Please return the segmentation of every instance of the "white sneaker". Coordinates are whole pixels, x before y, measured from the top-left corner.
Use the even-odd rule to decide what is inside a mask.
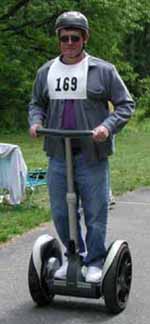
[[[55,272],[54,277],[54,278],[59,279],[65,279],[67,274],[68,262],[69,261],[65,261],[65,263]]]
[[[95,283],[100,282],[102,275],[102,271],[99,267],[93,266],[89,266],[87,270],[87,273],[85,278],[86,282],[90,282]]]
[[[87,274],[87,268],[84,264],[81,269],[82,276],[85,278]]]
[[[109,198],[109,209],[111,209],[116,203],[115,199],[113,195],[112,194]]]

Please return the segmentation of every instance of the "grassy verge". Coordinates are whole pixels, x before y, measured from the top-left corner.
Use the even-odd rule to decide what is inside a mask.
[[[111,178],[113,193],[115,195],[144,186],[150,186],[150,147],[149,143],[150,125],[149,121],[143,124],[137,125],[132,121],[121,133],[116,136],[116,153],[110,158],[111,170]],[[28,192],[25,201],[20,206],[14,207],[0,204],[0,242],[6,241],[17,235],[19,235],[44,222],[49,221],[50,217],[50,213],[48,205],[48,194],[45,186],[36,188],[32,198]],[[41,167],[42,168],[47,168],[47,159],[42,149],[42,139],[32,140],[27,133],[20,133],[18,134],[0,134],[1,142],[14,143],[20,145],[22,151],[29,170]]]
[[[110,160],[111,166],[111,179],[113,191],[115,195],[121,194],[127,191],[131,191],[139,187],[146,186],[150,186],[150,146],[149,142],[150,130],[150,124],[148,120],[147,123],[136,125],[133,122],[128,124],[130,125],[124,129],[121,133],[117,135],[116,142],[116,152]]]
[[[29,208],[23,204],[21,205],[16,207],[6,206],[4,205],[0,207],[0,214],[1,212],[0,221],[0,229],[1,227],[0,236],[0,242],[4,242],[13,238],[14,236],[23,234],[25,232],[37,226],[41,223],[46,222],[49,220],[49,212],[47,208],[43,209],[37,206],[33,206],[33,205]]]

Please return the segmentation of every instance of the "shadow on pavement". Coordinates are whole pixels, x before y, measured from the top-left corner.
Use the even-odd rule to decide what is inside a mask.
[[[63,324],[92,323],[94,318],[94,322],[99,323],[104,323],[114,316],[108,313],[108,311],[103,303],[102,305],[102,300],[99,301],[99,303],[93,303],[82,300],[78,301],[74,300],[75,301],[55,299],[50,306],[42,307],[38,307],[34,305],[32,301],[21,305],[19,308],[7,313],[7,316],[6,316],[0,320],[0,324],[9,324],[7,323],[16,324],[34,324],[38,323],[42,324],[45,323]]]

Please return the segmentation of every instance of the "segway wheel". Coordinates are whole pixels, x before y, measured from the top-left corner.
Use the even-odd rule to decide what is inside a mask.
[[[50,304],[55,294],[51,292],[47,284],[48,280],[48,279],[53,280],[53,277],[54,271],[51,271],[51,278],[47,278],[47,269],[48,261],[55,258],[58,262],[60,266],[62,263],[62,258],[60,246],[57,240],[55,239],[51,239],[50,237],[50,239],[40,246],[39,247],[39,251],[36,251],[36,254],[38,254],[40,258],[38,261],[38,264],[40,260],[41,267],[40,268],[40,275],[34,260],[34,247],[30,258],[28,273],[28,279],[29,291],[32,298],[35,303],[39,306],[44,306]]]
[[[132,261],[130,251],[128,245],[124,242],[120,247],[114,259],[112,264],[107,273],[104,279],[103,286],[103,292],[105,303],[110,312],[114,314],[118,314],[119,313],[125,309],[128,301],[131,286],[132,274]]]
[[[35,303],[39,305],[39,306],[43,306],[49,304],[50,302],[50,301],[49,297],[44,288],[45,287],[42,287],[41,283],[36,271],[33,260],[33,256],[31,255],[29,266],[28,279],[29,285],[29,289],[31,296]]]

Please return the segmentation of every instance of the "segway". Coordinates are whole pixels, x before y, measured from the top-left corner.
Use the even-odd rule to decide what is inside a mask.
[[[36,132],[49,136],[59,136],[64,138],[65,144],[67,175],[67,182],[68,188],[67,199],[69,219],[69,225],[70,237],[68,251],[68,266],[66,279],[56,279],[54,275],[56,271],[62,264],[62,254],[60,245],[57,239],[47,235],[40,236],[35,242],[31,256],[29,266],[28,276],[29,290],[32,298],[35,303],[40,306],[50,304],[55,295],[61,295],[90,298],[98,298],[103,297],[106,305],[109,311],[114,314],[118,314],[126,308],[130,292],[132,276],[132,262],[130,250],[127,242],[123,240],[117,240],[112,243],[108,249],[103,268],[101,281],[97,283],[86,282],[81,270],[83,265],[81,257],[79,253],[77,235],[76,208],[76,195],[74,190],[73,171],[71,144],[71,139],[92,135],[92,131],[59,130],[42,128]]]

